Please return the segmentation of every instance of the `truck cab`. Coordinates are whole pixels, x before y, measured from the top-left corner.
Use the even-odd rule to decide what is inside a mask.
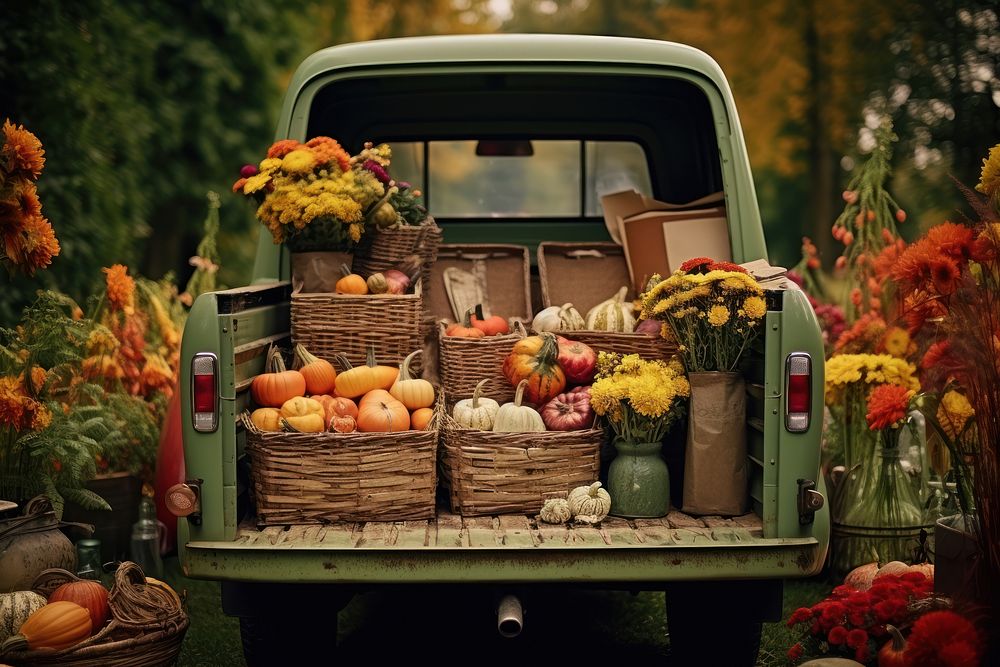
[[[528,596],[534,586],[584,585],[633,590],[665,590],[673,652],[695,656],[710,616],[728,628],[719,664],[753,664],[762,621],[778,619],[783,580],[816,575],[826,559],[829,520],[819,468],[823,405],[823,347],[818,323],[804,294],[788,279],[768,283],[766,323],[746,365],[751,513],[743,517],[611,521],[601,526],[546,531],[527,515],[463,518],[440,506],[434,520],[257,527],[240,415],[250,405],[249,384],[262,370],[269,345],[290,343],[290,261],[288,251],[262,233],[249,285],[203,295],[194,303],[184,334],[181,358],[186,494],[195,501],[179,517],[180,556],[186,576],[221,581],[224,611],[239,618],[249,664],[298,650],[309,660],[308,647],[278,646],[283,629],[303,627],[318,604],[329,611],[358,591],[393,585],[481,585],[499,599],[512,590]],[[768,258],[741,124],[724,74],[709,56],[685,45],[649,40],[588,36],[494,35],[411,38],[334,46],[311,55],[296,71],[285,96],[275,138],[334,137],[351,152],[371,140],[393,146],[393,176],[420,187],[447,243],[507,243],[535,247],[542,241],[608,241],[599,196],[627,188],[669,202],[687,202],[721,191],[724,195],[732,258],[739,263]],[[327,636],[337,615],[322,618]]]

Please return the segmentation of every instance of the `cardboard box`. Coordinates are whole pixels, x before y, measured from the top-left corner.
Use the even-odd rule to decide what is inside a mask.
[[[652,199],[631,190],[602,197],[606,225],[612,238],[623,246],[633,288],[640,293],[649,277],[655,273],[668,276],[685,261],[694,257],[705,256],[721,261],[732,261],[728,222],[722,192],[685,204],[673,204]]]

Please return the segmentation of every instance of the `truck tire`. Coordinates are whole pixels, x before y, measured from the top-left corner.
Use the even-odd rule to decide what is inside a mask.
[[[729,667],[752,667],[756,665],[761,639],[762,622],[781,618],[782,581],[736,581],[731,582],[686,582],[669,585],[666,589],[666,609],[670,648],[670,665],[695,665]]]

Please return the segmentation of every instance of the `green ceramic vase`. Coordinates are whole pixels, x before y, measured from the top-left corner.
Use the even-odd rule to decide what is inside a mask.
[[[632,443],[617,439],[614,442],[617,452],[616,458],[611,463],[608,475],[608,489],[612,501],[610,513],[615,516],[631,518],[652,518],[665,516],[668,512],[670,501],[669,472],[666,463],[660,456],[661,442],[641,443]]]

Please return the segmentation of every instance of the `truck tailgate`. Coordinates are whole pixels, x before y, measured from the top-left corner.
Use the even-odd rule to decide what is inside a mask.
[[[551,526],[522,515],[464,518],[439,509],[435,519],[419,521],[339,523],[258,528],[250,522],[241,523],[235,541],[188,541],[185,572],[188,576],[221,580],[350,583],[566,582],[647,582],[747,578],[797,578],[815,573],[821,566],[825,551],[814,538],[763,538],[760,518],[753,514],[733,519],[691,517],[674,511],[662,519],[607,519],[598,526]]]

